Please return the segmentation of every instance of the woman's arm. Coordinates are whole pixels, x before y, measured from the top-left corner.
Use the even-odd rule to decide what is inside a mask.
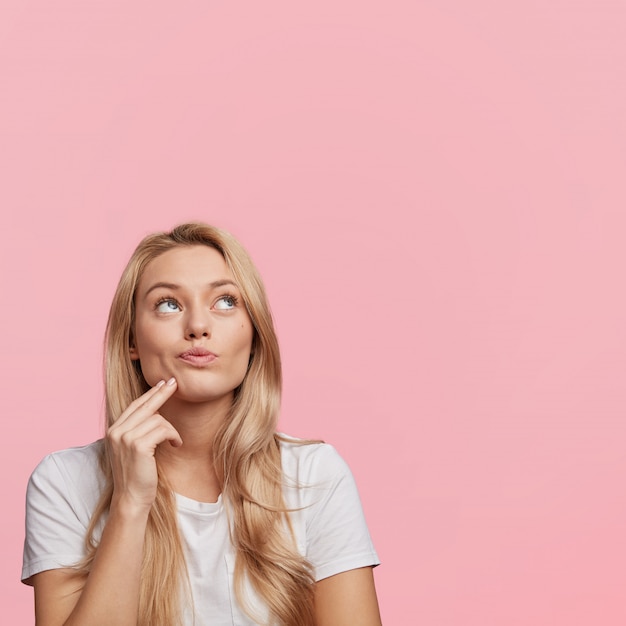
[[[315,613],[317,626],[381,626],[381,621],[375,588],[372,567],[364,567],[340,573],[318,581],[315,587]]]
[[[158,479],[155,457],[156,447],[166,440],[177,446],[182,443],[178,432],[157,411],[174,392],[176,385],[173,380],[168,384],[161,383],[133,402],[108,431],[107,436],[110,445],[114,490],[108,518],[88,576],[80,575],[68,568],[44,571],[33,576],[32,581],[35,591],[36,626],[136,626],[139,602],[140,577],[145,533],[149,513],[155,498]]]

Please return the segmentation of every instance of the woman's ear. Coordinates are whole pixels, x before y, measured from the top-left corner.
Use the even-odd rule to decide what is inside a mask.
[[[139,358],[139,354],[134,342],[131,342],[131,344],[129,348],[129,353],[131,360],[135,361],[140,359]]]

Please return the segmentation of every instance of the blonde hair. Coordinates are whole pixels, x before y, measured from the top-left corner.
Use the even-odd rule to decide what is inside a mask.
[[[216,436],[213,447],[215,468],[231,515],[231,537],[236,549],[234,581],[237,597],[244,610],[249,611],[243,591],[245,578],[268,607],[273,622],[286,626],[313,626],[313,578],[310,564],[297,551],[282,493],[282,474],[279,443],[282,438],[276,434],[282,380],[279,349],[263,283],[247,252],[231,234],[206,224],[189,223],[178,226],[170,232],[150,235],[139,244],[122,275],[113,299],[106,331],[105,358],[106,418],[109,427],[132,401],[148,389],[138,362],[131,360],[129,352],[135,319],[135,291],[148,262],[170,249],[182,246],[206,245],[219,250],[233,274],[254,327],[251,362],[244,380],[236,390],[233,403],[226,420]],[[183,589],[189,589],[183,551],[177,524],[175,500],[164,476],[160,473],[157,496],[150,514],[145,538],[138,626],[173,626],[180,624]],[[88,554],[81,568],[88,572],[97,547],[93,534],[98,522],[109,509],[113,488],[108,449],[105,443],[101,461],[107,484],[91,521],[86,540]]]

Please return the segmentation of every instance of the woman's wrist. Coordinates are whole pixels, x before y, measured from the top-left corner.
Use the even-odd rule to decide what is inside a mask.
[[[147,521],[152,505],[137,501],[126,495],[121,495],[117,496],[114,492],[111,502],[109,513],[109,519],[112,517],[117,517],[123,520],[131,521],[135,523],[141,521]]]

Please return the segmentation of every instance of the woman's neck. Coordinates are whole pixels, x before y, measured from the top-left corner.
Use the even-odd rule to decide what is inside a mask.
[[[225,420],[232,402],[207,404],[168,402],[160,412],[178,430],[184,445],[175,448],[167,442],[162,443],[157,450],[157,456],[160,468],[175,492],[199,501],[215,502],[221,490],[213,462],[213,445],[216,434]]]

